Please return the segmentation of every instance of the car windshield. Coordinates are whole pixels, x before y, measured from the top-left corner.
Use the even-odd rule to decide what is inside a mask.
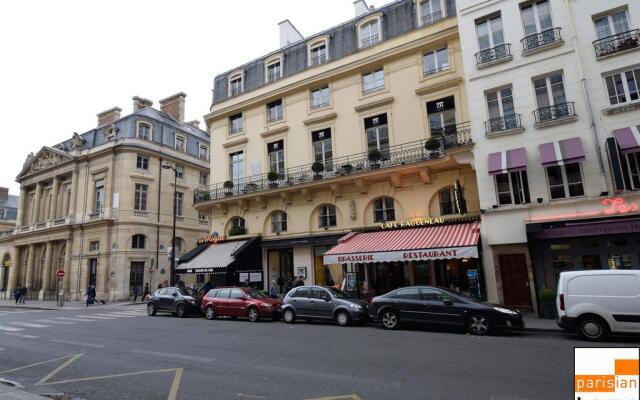
[[[181,288],[177,288],[178,292],[183,296],[188,296],[197,297],[197,295],[196,291],[190,288],[182,287]]]
[[[266,298],[266,296],[261,292],[257,290],[252,290],[245,292],[252,298],[260,299],[262,298]]]
[[[328,289],[334,297],[341,299],[345,299],[350,298],[349,294],[341,290],[333,288],[334,287],[330,287],[326,289]]]

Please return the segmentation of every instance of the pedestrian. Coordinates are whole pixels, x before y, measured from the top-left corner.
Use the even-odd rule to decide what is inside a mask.
[[[25,302],[27,294],[27,289],[26,285],[24,286],[22,286],[20,296],[20,302],[21,304],[25,304]]]
[[[86,307],[93,304],[95,299],[96,293],[94,285],[90,285],[86,292],[87,299],[86,302]]]
[[[143,302],[149,297],[150,293],[149,283],[145,283],[144,289],[143,292],[143,296],[142,300]]]
[[[294,284],[293,287],[305,286],[304,285],[304,277],[301,275],[300,275],[297,280]]]
[[[285,289],[287,293],[293,288],[293,284],[295,283],[295,278],[290,278],[292,279],[288,279],[287,282]]]
[[[21,285],[18,285],[18,286],[14,291],[15,304],[18,304],[20,300],[21,294]]]
[[[137,299],[139,291],[138,287],[136,286],[134,286],[133,291],[134,296],[133,303],[135,303]]]
[[[157,289],[162,289],[163,285],[162,287],[162,283],[159,283]]]
[[[269,293],[270,297],[274,299],[278,298],[278,296],[276,282],[275,280],[272,280],[271,285],[269,289]]]

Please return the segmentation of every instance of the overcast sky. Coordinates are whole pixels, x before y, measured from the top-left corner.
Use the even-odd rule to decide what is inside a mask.
[[[44,145],[52,146],[71,137],[73,132],[81,133],[96,127],[97,113],[115,106],[123,108],[123,116],[132,112],[132,96],[136,95],[154,100],[154,107],[159,107],[158,100],[180,91],[186,92],[186,120],[202,120],[210,105],[213,76],[279,48],[278,22],[288,18],[303,35],[307,36],[353,18],[354,14],[353,0],[273,0],[269,1],[239,0],[136,0],[82,1],[51,0],[33,1],[0,1],[0,116],[1,120],[0,171],[0,186],[9,186],[11,194],[19,194],[19,185],[14,181],[29,151],[35,153]],[[389,0],[368,3],[379,7]]]

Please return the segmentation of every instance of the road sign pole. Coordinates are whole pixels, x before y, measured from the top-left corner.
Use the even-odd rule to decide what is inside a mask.
[[[57,283],[57,306],[59,307],[63,307],[64,305],[64,298],[63,279],[65,274],[64,270],[61,269],[56,271]]]

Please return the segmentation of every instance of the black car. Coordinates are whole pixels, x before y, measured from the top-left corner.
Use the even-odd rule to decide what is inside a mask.
[[[352,322],[363,322],[367,320],[367,303],[363,300],[351,298],[348,294],[341,290],[326,286],[300,286],[289,291],[283,300],[282,309],[283,320],[288,323],[293,323],[297,319],[301,319],[309,321],[314,319],[325,320],[335,320],[338,325],[345,326]]]
[[[184,317],[190,314],[200,314],[200,309],[199,298],[195,290],[185,287],[169,287],[159,289],[148,299],[147,306],[147,314],[152,317],[158,312],[169,312],[174,314],[179,317]]]
[[[414,286],[396,289],[384,295],[373,298],[369,308],[369,317],[378,320],[382,327],[388,329],[395,329],[405,322],[448,325],[466,327],[471,334],[484,335],[497,328],[505,328],[522,329],[524,325],[521,312],[497,305],[481,302],[465,296],[460,295],[445,289],[426,286]]]

